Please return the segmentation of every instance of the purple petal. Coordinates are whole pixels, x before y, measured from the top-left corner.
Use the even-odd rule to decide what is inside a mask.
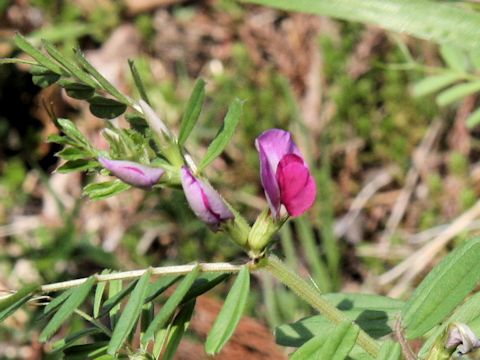
[[[160,168],[149,167],[132,161],[116,160],[111,160],[100,156],[98,159],[102,166],[111,172],[111,174],[115,176],[124,182],[137,187],[145,188],[149,188],[156,184],[164,173],[165,171]]]
[[[191,208],[198,218],[210,226],[215,232],[221,223],[229,219],[233,219],[234,216],[221,197],[210,185],[196,178],[188,168],[184,166],[181,170],[181,180],[185,195]]]
[[[317,191],[316,188],[316,184],[308,168],[306,167],[302,158],[293,154],[286,154],[281,160],[278,165],[276,176],[279,184],[281,201],[284,205],[291,216],[300,216],[310,208],[315,201]]]
[[[280,161],[285,155],[290,154],[298,155],[301,159],[301,155],[298,148],[293,141],[290,133],[286,131],[278,129],[271,129],[262,133],[256,140],[256,147],[260,155],[260,170],[261,182],[263,187],[272,213],[275,218],[279,217],[281,202],[280,191],[276,176],[277,168]]]

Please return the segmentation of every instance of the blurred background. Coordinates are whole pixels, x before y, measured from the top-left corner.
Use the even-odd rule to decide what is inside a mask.
[[[207,171],[216,188],[252,222],[266,204],[260,182],[254,138],[268,128],[277,127],[292,130],[316,177],[319,193],[315,207],[301,218],[289,222],[280,233],[275,251],[303,276],[309,276],[322,291],[372,292],[403,298],[453,246],[480,230],[478,195],[480,191],[479,131],[466,125],[479,100],[473,91],[450,102],[435,101],[434,91],[421,82],[433,72],[449,72],[463,56],[470,79],[480,79],[478,59],[440,49],[435,44],[364,25],[317,16],[284,12],[229,0],[184,1],[180,0],[55,0],[0,0],[0,57],[26,57],[13,47],[12,36],[18,31],[40,46],[40,39],[51,40],[66,57],[79,46],[98,70],[123,92],[138,100],[126,60],[135,60],[155,110],[172,129],[176,129],[195,80],[201,76],[207,83],[207,99],[197,127],[186,146],[199,160],[216,133],[231,101],[236,97],[245,100],[243,116],[231,144]],[[45,109],[52,108],[57,116],[71,119],[98,147],[104,142],[99,134],[105,123],[88,112],[88,104],[68,97],[57,85],[42,89],[32,83],[28,65],[0,65],[0,289],[16,289],[26,282],[49,283],[86,276],[106,268],[125,270],[198,261],[247,261],[246,255],[223,235],[211,233],[190,211],[180,191],[145,192],[135,189],[102,201],[92,201],[82,195],[82,187],[100,175],[56,174],[58,145],[46,143],[47,136],[58,132]],[[286,352],[275,344],[272,328],[312,313],[308,306],[265,274],[257,274],[246,317],[218,359],[282,359]],[[43,359],[46,349],[37,339],[43,322],[34,320],[39,306],[26,306],[0,327],[0,359]],[[222,290],[217,290],[199,299],[188,339],[182,341],[177,359],[205,359],[201,342],[221,306]],[[80,327],[81,319],[72,318],[70,328]]]

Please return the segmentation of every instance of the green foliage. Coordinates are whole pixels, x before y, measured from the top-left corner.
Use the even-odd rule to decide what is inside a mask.
[[[113,355],[117,353],[134,327],[140,315],[145,299],[148,294],[148,287],[151,274],[150,271],[146,271],[139,280],[133,290],[129,300],[118,321],[112,334],[107,351],[107,353]]]
[[[184,145],[184,144],[194,127],[197,121],[201,111],[204,102],[205,96],[205,81],[201,79],[198,79],[195,84],[189,99],[187,103],[181,123],[181,127],[179,132],[178,141],[179,145]]]
[[[210,144],[204,157],[201,162],[199,166],[199,171],[203,170],[207,166],[219,156],[223,152],[225,148],[228,144],[233,136],[235,132],[236,127],[241,117],[242,113],[243,102],[239,99],[235,99],[230,106],[226,115],[223,123],[220,129],[214,139]]]
[[[323,297],[339,309],[351,320],[356,322],[358,326],[374,338],[379,338],[391,333],[395,319],[401,310],[404,304],[402,301],[376,295],[334,293],[323,295]],[[327,338],[336,327],[324,315],[314,315],[302,319],[291,324],[286,324],[278,326],[275,331],[276,342],[282,346],[297,347],[301,346],[313,337],[319,338],[322,337]]]
[[[333,2],[325,0],[318,1],[314,0],[303,0],[292,2],[288,0],[243,0],[244,2],[255,3],[285,10],[309,13],[377,25],[388,30],[409,34],[424,39],[440,43],[453,44],[468,49],[480,49],[480,31],[478,27],[480,20],[480,14],[460,7],[436,1],[422,0],[341,0]]]
[[[207,353],[211,355],[218,354],[229,339],[233,334],[239,322],[245,307],[250,288],[250,275],[248,267],[244,266],[237,277],[214,324],[207,337],[205,344],[205,349]]]
[[[480,279],[480,238],[475,238],[467,241],[453,251],[433,270],[428,275],[416,289],[411,297],[406,304],[402,311],[403,324],[406,329],[406,334],[408,338],[416,338],[422,335],[439,323],[472,291]]]

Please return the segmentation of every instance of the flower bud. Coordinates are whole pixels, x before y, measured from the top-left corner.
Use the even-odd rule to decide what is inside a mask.
[[[455,351],[455,348],[461,355],[466,354],[480,348],[480,341],[470,328],[466,324],[462,323],[454,323],[449,326],[447,338],[445,346],[448,349]]]
[[[301,215],[309,209],[313,204],[315,200],[317,191],[315,181],[309,169],[298,148],[294,142],[290,133],[286,131],[278,129],[270,129],[261,134],[256,140],[256,147],[259,152],[260,160],[260,170],[261,182],[265,192],[273,217],[278,221],[281,217],[280,212],[282,204],[290,216],[296,217]]]
[[[165,172],[163,169],[151,167],[130,161],[118,160],[112,160],[102,157],[97,158],[103,167],[110,171],[110,173],[126,183],[136,187],[145,188],[149,188],[157,183]]]
[[[235,218],[232,212],[227,206],[221,196],[207,183],[202,181],[194,176],[189,168],[184,165],[181,169],[181,182],[185,195],[190,206],[194,213],[214,231],[218,231],[219,227],[226,221]]]
[[[271,241],[273,237],[280,228],[284,222],[279,222],[274,220],[269,214],[269,210],[265,209],[258,217],[253,226],[249,234],[248,239],[248,244],[249,248],[254,255],[260,255],[266,247]]]

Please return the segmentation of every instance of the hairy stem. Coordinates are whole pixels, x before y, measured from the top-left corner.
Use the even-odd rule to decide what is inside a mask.
[[[190,273],[195,268],[197,264],[190,264],[188,265],[158,267],[154,267],[145,269],[121,272],[116,272],[108,274],[103,274],[95,275],[97,282],[106,282],[116,280],[126,280],[140,278],[145,272],[150,271],[152,276],[175,275],[182,275]],[[237,273],[242,269],[243,264],[239,265],[236,265],[228,263],[200,263],[200,272]],[[88,278],[81,278],[78,279],[44,285],[43,284],[37,292],[44,293],[59,291],[79,286],[88,280]],[[0,301],[14,294],[14,292],[0,297]]]
[[[263,260],[263,267],[280,281],[288,287],[304,300],[335,324],[339,324],[345,321],[350,321],[342,312],[323,298],[318,290],[290,269],[279,259],[275,256],[271,255]],[[376,341],[361,329],[357,338],[357,343],[368,353],[374,357],[378,356],[379,346]]]

